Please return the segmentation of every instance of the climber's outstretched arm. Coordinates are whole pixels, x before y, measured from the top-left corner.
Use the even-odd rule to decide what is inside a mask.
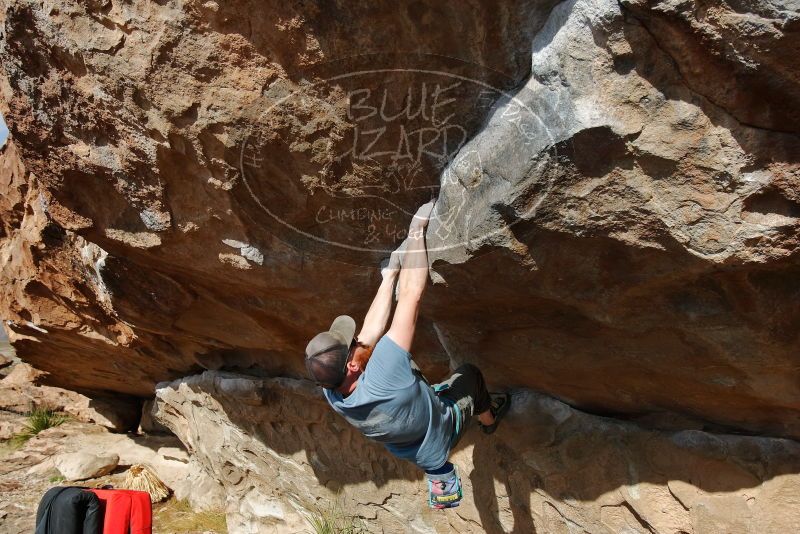
[[[410,351],[414,335],[419,306],[428,278],[428,263],[425,239],[425,231],[434,203],[433,201],[421,206],[412,220],[405,248],[400,257],[402,267],[400,272],[398,284],[398,301],[390,328],[387,335],[404,350]]]
[[[400,271],[400,248],[391,254],[391,256],[386,264],[381,267],[382,281],[363,321],[362,328],[357,337],[360,342],[369,346],[374,346],[386,330],[388,320],[391,314],[394,286]]]

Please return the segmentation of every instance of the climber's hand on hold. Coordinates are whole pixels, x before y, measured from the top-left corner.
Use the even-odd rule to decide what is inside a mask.
[[[380,265],[380,269],[382,277],[385,280],[390,279],[395,280],[399,273],[401,268],[401,258],[407,241],[403,241],[391,254],[389,258],[385,258]]]
[[[434,199],[420,206],[412,218],[409,226],[408,235],[402,246],[402,250],[400,258],[402,269],[425,269],[423,284],[427,279],[427,256],[425,244],[425,229],[429,222],[430,217],[436,201]]]
[[[432,200],[427,203],[420,206],[413,217],[409,227],[409,238],[416,239],[421,238],[424,234],[424,230],[428,224],[431,214],[435,204],[435,200]]]

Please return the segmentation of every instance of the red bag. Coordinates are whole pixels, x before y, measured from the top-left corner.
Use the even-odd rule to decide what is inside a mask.
[[[152,507],[149,493],[144,491],[128,490],[117,490],[125,492],[131,496],[131,513],[130,534],[152,534]]]
[[[152,511],[150,497],[147,492],[140,491],[111,489],[107,490],[99,489],[90,489],[99,498],[103,512],[103,534],[152,534]]]

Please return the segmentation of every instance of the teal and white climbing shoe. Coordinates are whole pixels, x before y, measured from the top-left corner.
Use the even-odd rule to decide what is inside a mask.
[[[445,509],[459,506],[460,502],[463,497],[461,482],[457,466],[453,465],[449,472],[441,474],[427,474],[429,494],[428,504],[431,508],[438,509]]]

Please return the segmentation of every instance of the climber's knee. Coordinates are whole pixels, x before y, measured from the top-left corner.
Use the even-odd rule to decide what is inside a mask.
[[[479,368],[473,364],[469,363],[464,363],[455,370],[454,374],[461,374],[465,376],[477,375],[481,375],[481,372]]]

